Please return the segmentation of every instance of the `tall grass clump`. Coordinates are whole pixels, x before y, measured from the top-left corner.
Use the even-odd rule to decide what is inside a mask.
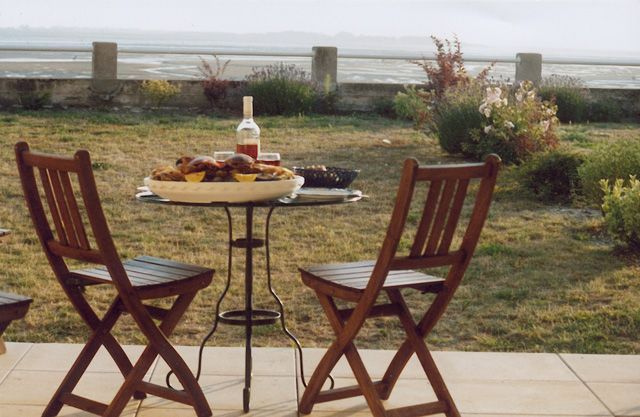
[[[556,115],[561,122],[566,123],[579,123],[587,120],[589,103],[589,95],[583,81],[577,78],[568,76],[551,75],[551,76],[543,78],[538,89],[538,93],[543,100],[554,102],[557,107],[557,111]]]
[[[253,68],[252,73],[246,77],[247,85],[247,94],[254,97],[254,108],[257,113],[268,115],[291,115],[309,113],[313,108],[316,98],[316,91],[310,78],[305,71],[292,64],[279,63],[260,68]]]
[[[604,193],[601,187],[600,180],[607,180],[612,184],[618,179],[628,179],[631,175],[640,177],[640,137],[631,139],[621,139],[611,142],[601,144],[594,149],[585,162],[578,170],[585,196],[590,203],[599,206],[602,204],[602,200]]]

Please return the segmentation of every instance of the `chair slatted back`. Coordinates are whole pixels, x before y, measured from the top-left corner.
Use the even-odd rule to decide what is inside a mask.
[[[487,216],[501,160],[495,155],[489,155],[484,163],[448,165],[420,166],[414,158],[405,161],[395,206],[383,245],[367,291],[375,292],[381,288],[387,275],[390,270],[415,269],[459,265],[455,274],[449,274],[448,280],[459,280],[450,284],[457,286],[475,249],[482,227]],[[427,189],[426,196],[422,211],[408,255],[400,257],[397,252],[400,241],[404,233],[410,208],[415,197],[417,186],[425,185]],[[452,250],[451,246],[456,232],[460,227],[461,214],[469,192],[471,180],[479,179],[479,184],[475,197],[475,202],[460,245]]]
[[[49,155],[30,151],[27,143],[21,142],[15,146],[17,164],[27,205],[39,239],[51,265],[59,280],[63,281],[69,270],[63,258],[106,265],[109,270],[116,285],[121,288],[129,287],[130,283],[123,268],[110,234],[100,201],[91,165],[90,157],[87,151],[78,151],[72,158]],[[72,182],[72,175],[77,178],[81,199],[77,198]],[[89,234],[82,219],[85,212],[91,228]],[[97,248],[93,248],[90,242],[90,236],[94,237]],[[41,188],[48,211],[48,217],[41,196]],[[36,170],[40,181],[40,189],[36,176]]]

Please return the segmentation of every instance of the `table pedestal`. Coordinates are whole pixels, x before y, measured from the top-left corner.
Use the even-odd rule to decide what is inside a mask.
[[[248,412],[250,408],[252,369],[252,334],[253,326],[270,325],[280,322],[282,332],[294,343],[299,359],[302,383],[306,388],[306,382],[304,375],[302,347],[298,340],[286,327],[284,305],[272,286],[269,245],[269,228],[271,216],[276,206],[270,206],[267,215],[265,230],[265,239],[253,238],[254,206],[250,204],[245,206],[245,238],[234,239],[231,213],[229,207],[224,207],[227,215],[228,225],[228,249],[227,280],[224,288],[216,304],[214,321],[211,329],[200,344],[196,379],[200,378],[202,367],[202,355],[204,347],[217,329],[219,323],[241,326],[245,326],[245,385],[243,391],[243,412]],[[229,289],[231,281],[233,252],[234,247],[245,249],[245,304],[243,310],[230,310],[221,312],[220,307]],[[278,305],[278,311],[253,308],[253,249],[265,246],[267,280],[268,290]],[[169,387],[171,371],[165,378]],[[333,381],[331,377],[331,385],[333,388]]]

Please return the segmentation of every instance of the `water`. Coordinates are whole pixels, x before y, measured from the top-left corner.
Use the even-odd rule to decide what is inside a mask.
[[[252,50],[257,52],[278,51],[291,53],[310,52],[314,40],[302,40],[295,36],[279,34],[260,36],[224,34],[120,32],[108,33],[98,31],[64,30],[0,29],[0,47],[7,45],[45,45],[61,47],[88,46],[93,41],[117,41],[120,46],[133,47],[154,47],[166,49],[183,48],[221,50]],[[0,52],[0,77],[41,78],[91,78],[91,53],[13,52]],[[118,77],[122,79],[201,79],[201,58],[213,63],[213,56],[125,54],[120,53],[118,64]],[[407,83],[424,83],[427,77],[419,66],[404,60],[356,59],[340,58],[338,62],[338,82]],[[640,67],[543,64],[543,76],[562,75],[580,78],[587,87],[640,89]],[[336,38],[328,41],[338,45],[340,52],[362,54],[427,54],[431,52],[429,40],[419,39],[410,42],[389,38],[372,40],[367,38],[345,41]],[[310,73],[311,58],[231,56],[219,55],[222,61],[231,60],[223,77],[239,81],[252,72],[253,68],[280,62],[297,65]],[[490,74],[495,78],[507,81],[512,80],[515,74],[515,64],[500,63],[495,65]],[[480,45],[473,45],[466,48],[463,43],[463,52],[476,55],[515,56],[514,51],[495,51]],[[467,70],[474,76],[489,63],[466,63]],[[320,39],[315,44],[329,44]],[[606,53],[600,53],[600,57],[606,57]]]

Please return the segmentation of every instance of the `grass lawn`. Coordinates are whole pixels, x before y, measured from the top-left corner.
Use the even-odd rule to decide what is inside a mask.
[[[81,342],[87,331],[59,288],[41,250],[25,208],[14,163],[13,143],[26,139],[35,149],[67,155],[82,147],[91,151],[102,200],[117,245],[123,257],[150,254],[210,266],[217,270],[213,285],[198,296],[172,340],[181,344],[198,344],[211,324],[215,300],[222,289],[226,272],[226,222],[223,209],[159,206],[135,201],[135,189],[156,165],[171,163],[182,154],[210,154],[215,150],[234,149],[236,118],[214,118],[205,116],[129,114],[65,111],[0,113],[0,227],[13,229],[12,236],[0,246],[0,290],[18,292],[35,298],[26,320],[12,324],[6,333],[6,340],[40,342]],[[549,206],[537,202],[518,186],[516,169],[507,167],[501,175],[492,210],[477,251],[459,291],[429,341],[438,349],[613,353],[640,353],[640,258],[616,247],[604,232],[599,211],[581,206]],[[275,286],[286,306],[289,327],[306,346],[325,346],[331,339],[331,331],[312,292],[302,284],[296,269],[298,265],[371,259],[376,257],[391,211],[403,158],[413,156],[423,163],[461,160],[443,154],[434,139],[412,129],[408,123],[375,117],[325,117],[259,118],[263,149],[281,152],[285,166],[321,164],[356,167],[362,170],[353,186],[367,192],[369,200],[350,205],[276,210],[272,222],[272,260]],[[565,126],[561,129],[567,146],[588,150],[597,142],[640,136],[640,125],[600,124]],[[372,348],[394,348],[402,331],[395,318],[368,322],[359,345]],[[242,255],[240,251],[233,269],[234,279],[223,309],[240,308],[243,303]],[[264,257],[260,250],[256,257],[255,300],[260,307],[275,307],[265,287]],[[217,345],[240,345],[245,341],[240,329],[222,325],[211,343]],[[256,345],[287,345],[289,340],[273,328],[262,327],[256,329]],[[115,331],[127,343],[143,342],[126,319]],[[88,289],[91,299],[104,305],[110,298],[109,290]],[[428,296],[415,294],[409,298],[417,311],[422,310]],[[236,212],[235,231],[243,230],[243,212]],[[264,210],[256,215],[258,232],[264,226]]]

